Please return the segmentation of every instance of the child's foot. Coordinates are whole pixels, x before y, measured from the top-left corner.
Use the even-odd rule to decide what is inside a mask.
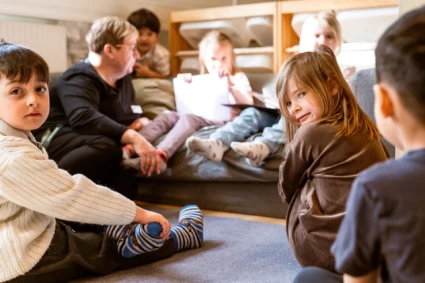
[[[252,166],[258,167],[263,160],[270,154],[270,152],[268,148],[265,143],[259,142],[232,142],[230,146],[237,153],[241,156],[246,157],[248,163]]]
[[[203,216],[198,206],[194,205],[187,205],[180,210],[179,217],[179,224],[171,228],[170,236],[173,238],[175,251],[187,249],[193,249],[201,247],[203,243]]]
[[[189,137],[186,141],[186,145],[188,149],[196,154],[203,156],[213,162],[219,162],[222,160],[223,154],[230,148],[220,140],[208,139],[202,139],[195,137]]]
[[[161,224],[154,222],[151,223],[142,225],[143,224],[134,224],[115,226],[105,226],[105,232],[110,236],[117,239],[118,250],[122,256],[127,257],[133,257],[145,253],[151,252],[160,248],[166,240],[161,239],[159,235],[162,230]]]
[[[141,171],[141,158],[139,157],[135,158],[125,159],[121,163],[123,167],[133,169],[137,171]],[[160,158],[160,174],[164,173],[165,172],[167,168],[168,158],[163,152],[162,150],[157,149],[156,151],[157,153]]]

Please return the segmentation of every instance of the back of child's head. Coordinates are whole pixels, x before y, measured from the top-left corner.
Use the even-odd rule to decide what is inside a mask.
[[[371,138],[379,138],[379,133],[374,123],[360,107],[357,102],[355,97],[341,72],[333,52],[330,48],[321,45],[313,52],[306,52],[294,55],[287,60],[280,69],[277,79],[276,92],[278,94],[281,112],[286,119],[288,140],[290,143],[298,127],[298,122],[290,114],[286,104],[288,100],[288,84],[290,79],[293,78],[297,85],[308,91],[316,94],[320,109],[321,115],[318,121],[333,124],[342,123],[336,134],[338,136],[348,136],[356,134],[361,134],[369,136]]]
[[[144,8],[143,8],[136,11],[132,12],[129,16],[127,20],[134,26],[135,26],[138,31],[142,28],[147,28],[153,32],[159,34],[160,30],[160,22],[158,17],[152,12]]]
[[[342,40],[341,27],[339,22],[336,16],[336,12],[333,10],[329,11],[323,11],[318,13],[312,17],[306,20],[303,25],[300,38],[300,52],[310,51],[314,51],[314,46],[316,27],[317,24],[321,24],[328,27],[332,33],[335,38],[336,43],[336,47],[334,51],[336,55],[339,53],[342,45]]]
[[[421,124],[425,125],[425,5],[420,8],[412,11],[404,15],[389,27],[384,33],[379,40],[375,51],[376,57],[376,71],[378,83],[385,83],[389,85],[396,91],[401,102],[409,111]]]
[[[89,31],[86,36],[86,40],[90,51],[99,54],[103,53],[103,49],[106,44],[110,44],[115,46],[123,43],[126,37],[133,34],[138,35],[138,32],[135,27],[128,22],[117,17],[104,17],[94,21]]]
[[[0,41],[0,80],[5,79],[18,81],[24,83],[29,82],[34,75],[38,81],[49,83],[49,69],[45,60],[39,55],[33,51],[25,47],[4,41]]]
[[[216,45],[220,45],[227,44],[231,49],[231,54],[232,70],[230,70],[231,75],[233,75],[240,70],[239,69],[236,64],[236,57],[234,53],[232,40],[228,35],[222,32],[217,30],[213,30],[204,35],[202,39],[199,44],[199,55],[200,73],[203,74],[208,73],[205,63],[205,61],[207,50],[212,44]]]

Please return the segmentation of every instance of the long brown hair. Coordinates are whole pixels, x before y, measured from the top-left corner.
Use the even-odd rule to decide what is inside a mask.
[[[337,63],[336,58],[332,50],[325,46],[321,45],[313,52],[308,52],[297,54],[289,58],[283,65],[279,71],[276,88],[276,93],[278,94],[281,113],[285,117],[288,142],[291,142],[298,127],[297,123],[290,114],[286,105],[288,98],[287,88],[289,80],[293,78],[297,84],[316,94],[321,110],[322,116],[318,121],[334,124],[342,123],[335,136],[348,136],[358,134],[368,136],[373,139],[379,139],[379,133],[374,123],[360,107],[357,102],[355,97],[343,76]],[[331,89],[337,89],[335,94],[331,94]]]
[[[210,44],[222,44],[226,42],[230,45],[231,49],[232,58],[231,59],[232,65],[231,76],[240,71],[240,70],[236,64],[236,57],[234,53],[234,49],[232,41],[229,36],[222,32],[217,30],[213,30],[204,35],[202,39],[199,44],[199,55],[200,73],[203,74],[209,73],[208,72],[205,65],[205,59],[207,48]]]

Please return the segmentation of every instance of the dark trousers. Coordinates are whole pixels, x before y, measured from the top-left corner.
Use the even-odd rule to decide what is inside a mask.
[[[7,282],[19,283],[17,282],[67,282],[74,279],[92,275],[105,275],[117,270],[127,269],[160,260],[169,257],[174,254],[174,245],[171,236],[158,251],[142,254],[132,258],[124,258],[117,252],[117,241],[104,233],[84,232],[74,232],[71,227],[57,220],[55,232],[53,239],[48,250],[34,268],[25,274]]]
[[[82,174],[98,184],[106,186],[124,195],[130,199],[135,199],[138,187],[136,177],[125,172],[119,165],[122,158],[122,149],[120,143],[108,137],[100,135],[82,135],[73,131],[70,127],[63,127],[52,140],[47,150],[49,157],[57,163],[59,168],[66,170],[71,174]],[[35,137],[40,140],[42,133]]]
[[[310,266],[310,267],[303,268],[299,274],[296,277],[293,282],[294,283],[313,283],[317,282],[324,283],[343,283],[343,276],[342,274],[334,273],[322,268]]]

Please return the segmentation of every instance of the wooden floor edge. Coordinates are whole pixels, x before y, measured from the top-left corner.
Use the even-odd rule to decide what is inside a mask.
[[[208,215],[220,217],[224,217],[240,219],[244,220],[264,223],[284,225],[286,224],[286,220],[284,219],[268,217],[252,215],[241,214],[233,213],[218,211],[203,209],[202,208],[202,213],[206,215]],[[178,211],[182,208],[181,207],[172,205],[161,204],[145,202],[141,201],[136,201],[136,204],[142,207],[145,205],[151,205],[159,207],[159,208],[170,209]]]

